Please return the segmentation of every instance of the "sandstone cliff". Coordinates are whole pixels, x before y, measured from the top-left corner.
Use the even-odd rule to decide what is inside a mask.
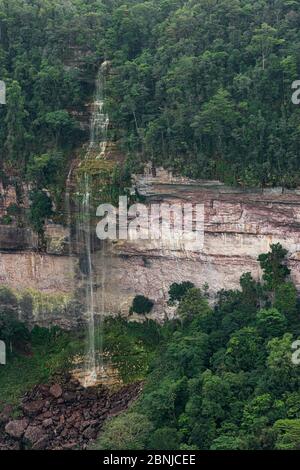
[[[174,312],[167,305],[169,285],[175,282],[190,280],[200,287],[208,283],[212,300],[220,289],[238,288],[241,274],[250,271],[257,280],[261,275],[257,259],[258,255],[269,250],[270,244],[280,242],[289,252],[289,264],[293,281],[300,290],[300,195],[298,191],[266,190],[250,190],[244,191],[226,187],[218,182],[196,182],[174,177],[163,170],[157,170],[155,175],[137,176],[135,180],[136,188],[148,203],[173,202],[185,202],[205,204],[205,226],[204,247],[200,252],[186,251],[170,245],[165,241],[161,244],[145,241],[108,243],[103,250],[99,242],[93,254],[93,261],[96,308],[98,312],[127,315],[133,298],[138,294],[142,294],[156,301],[152,316],[160,321]],[[38,254],[36,237],[29,229],[12,226],[0,226],[0,283],[18,290],[33,288],[45,293],[76,295],[80,302],[85,282],[84,273],[80,273],[80,263],[77,252],[70,256],[69,235],[68,229],[49,223],[46,230],[47,252]],[[65,320],[56,315],[48,320],[65,325]],[[42,314],[42,323],[47,325],[47,318]],[[33,320],[39,323],[39,314]],[[60,315],[65,315],[63,308]]]
[[[289,251],[289,264],[293,281],[300,290],[300,194],[296,191],[284,192],[280,189],[261,191],[245,191],[227,188],[216,182],[189,182],[172,178],[167,172],[159,171],[156,176],[137,177],[136,183],[140,193],[146,197],[147,202],[188,202],[204,204],[205,210],[205,225],[204,248],[199,252],[182,251],[164,241],[160,247],[147,241],[129,242],[119,242],[110,246],[105,256],[98,252],[94,256],[94,264],[99,279],[103,278],[102,268],[105,259],[104,273],[105,311],[127,314],[133,298],[137,294],[142,294],[155,301],[153,316],[161,321],[174,312],[167,305],[169,285],[174,282],[191,281],[200,287],[208,283],[212,300],[220,289],[239,288],[239,277],[245,272],[251,272],[256,279],[260,279],[261,273],[257,259],[260,253],[268,252],[271,244],[279,242]],[[98,302],[102,294],[100,288]]]

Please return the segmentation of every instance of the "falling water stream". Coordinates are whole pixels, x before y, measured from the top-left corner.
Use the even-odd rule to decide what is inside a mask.
[[[100,67],[97,75],[95,87],[95,97],[94,102],[92,108],[92,115],[90,125],[90,138],[88,156],[93,150],[96,154],[96,158],[106,157],[105,155],[107,144],[107,135],[109,123],[109,118],[108,114],[104,112],[104,101],[105,79],[107,64],[105,61]]]
[[[80,370],[79,376],[84,386],[92,386],[99,382],[105,374],[103,363],[103,352],[102,323],[104,314],[105,284],[105,252],[101,253],[101,259],[102,263],[101,270],[102,273],[101,278],[101,300],[99,304],[99,310],[96,310],[98,306],[95,302],[95,290],[96,278],[92,260],[94,233],[93,216],[94,209],[92,186],[92,178],[88,171],[89,163],[99,159],[105,159],[106,155],[108,127],[109,125],[109,118],[104,109],[105,74],[106,74],[107,63],[105,62],[100,66],[95,83],[95,93],[93,102],[91,106],[90,131],[90,137],[88,147],[85,153],[85,158],[83,162],[83,173],[81,178],[79,191],[80,195],[78,205],[76,209],[76,238],[75,242],[80,256],[79,266],[84,287],[85,303],[85,314],[88,327],[87,347],[85,361],[84,370]],[[70,210],[70,181],[68,181],[66,195],[66,209],[68,212],[69,225],[71,232]],[[104,251],[104,245],[101,250]],[[69,175],[68,180],[72,177]]]
[[[84,231],[84,241],[86,261],[86,274],[87,278],[86,287],[86,300],[88,327],[88,346],[86,366],[86,386],[96,384],[99,375],[104,375],[103,354],[102,324],[104,312],[104,294],[105,284],[104,280],[105,272],[104,253],[102,253],[102,280],[101,284],[102,292],[102,296],[100,308],[100,312],[95,312],[95,296],[94,287],[95,281],[92,260],[92,226],[91,219],[92,203],[91,199],[92,195],[90,176],[86,170],[84,177],[84,192],[82,204],[83,218],[85,224]],[[107,135],[109,123],[109,117],[104,111],[104,101],[106,61],[100,67],[97,76],[95,86],[95,93],[90,124],[90,139],[86,159],[96,159],[105,158],[107,143]],[[95,319],[96,313],[99,317],[99,347],[97,356],[95,345],[96,340],[95,333]]]

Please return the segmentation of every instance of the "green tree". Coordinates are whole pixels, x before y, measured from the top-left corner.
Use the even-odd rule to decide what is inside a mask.
[[[76,127],[76,123],[72,116],[65,110],[60,110],[47,113],[41,118],[39,120],[39,124],[48,127],[50,135],[54,138],[55,144],[57,146],[61,138],[68,140],[72,135]]]
[[[30,196],[31,206],[30,204],[29,220],[34,230],[39,236],[40,248],[42,248],[44,243],[43,234],[44,236],[44,224],[47,218],[49,218],[52,214],[52,203],[51,199],[45,191],[40,190],[36,190],[31,192]]]
[[[220,436],[213,440],[210,450],[246,450],[246,445],[245,441],[241,437],[224,434]]]
[[[38,189],[43,189],[46,187],[54,185],[57,181],[61,174],[63,167],[63,156],[59,153],[48,153],[41,155],[36,155],[32,156],[28,163],[27,170],[27,176],[29,181],[33,181]]]
[[[208,335],[200,331],[196,334],[191,332],[191,334],[176,331],[173,336],[173,340],[168,347],[166,351],[166,359],[169,359],[170,367],[172,367],[172,362],[175,361],[177,367],[180,368],[185,376],[190,377],[203,369],[207,363],[208,355]]]
[[[17,168],[23,168],[25,164],[26,150],[26,139],[25,120],[27,116],[27,113],[25,109],[25,101],[20,84],[16,81],[12,81],[7,88],[7,109],[5,121],[6,127],[6,133],[5,148],[7,152],[8,160]]]
[[[278,33],[276,29],[266,23],[262,23],[260,27],[255,30],[252,39],[252,45],[247,49],[257,51],[261,56],[262,65],[262,69],[265,70],[267,60],[269,56],[276,46],[280,46],[284,43],[284,39],[277,38]]]
[[[279,392],[283,393],[289,391],[293,391],[297,390],[298,384],[298,371],[297,366],[292,363],[292,351],[293,335],[290,333],[286,333],[283,337],[270,340],[267,346],[268,354],[267,360],[268,374],[268,382],[270,390],[274,393],[278,394]]]
[[[273,438],[271,426],[278,419],[284,416],[284,402],[280,400],[276,400],[273,395],[269,393],[264,393],[266,394],[254,396],[248,403],[246,403],[243,411],[242,428],[247,437],[248,447],[259,449],[269,449],[273,447]]]
[[[174,427],[176,419],[176,403],[178,388],[181,390],[181,380],[179,384],[173,376],[164,375],[166,377],[160,378],[159,387],[157,383],[149,386],[148,393],[144,395],[139,403],[138,410],[143,410],[148,418],[152,422],[156,429],[166,426]]]
[[[296,287],[294,286],[292,282],[287,282],[280,285],[276,288],[275,295],[274,307],[284,314],[287,318],[292,320],[296,318],[297,312],[297,303],[298,295]]]
[[[99,440],[95,446],[95,449],[100,450],[140,450],[145,448],[148,439],[152,432],[153,426],[146,416],[133,412],[124,414],[106,423]]]
[[[280,243],[271,245],[271,251],[266,254],[261,254],[258,259],[258,260],[264,273],[263,276],[263,280],[265,281],[265,285],[266,289],[270,291],[274,291],[277,287],[284,283],[287,277],[290,273],[290,269],[286,265],[285,259],[288,252],[285,248],[284,250]]]
[[[284,420],[279,420],[274,424],[273,429],[275,433],[276,437],[275,448],[278,450],[300,450],[300,420],[294,420],[282,419]]]
[[[211,312],[207,299],[203,295],[202,291],[197,288],[192,288],[187,291],[186,296],[182,300],[179,305],[178,312],[179,316],[185,321],[189,321],[194,318],[201,317],[206,318]]]
[[[241,276],[240,281],[240,285],[242,289],[243,299],[249,308],[256,309],[263,297],[261,284],[255,281],[250,273],[246,273]]]
[[[186,295],[188,290],[194,288],[195,286],[194,284],[188,281],[186,281],[179,284],[178,283],[174,283],[170,286],[169,293],[169,301],[171,305],[182,300],[185,295]]]
[[[275,308],[270,309],[263,309],[258,311],[256,318],[256,323],[258,330],[262,336],[262,337],[267,338],[279,336],[282,336],[287,326],[287,321],[284,315]]]
[[[233,371],[239,370],[250,371],[255,363],[257,368],[262,365],[264,360],[262,341],[257,329],[252,327],[245,327],[240,330],[235,332],[231,337],[228,343],[225,358],[225,363],[229,369]]]
[[[130,311],[131,313],[144,314],[150,313],[154,305],[154,304],[151,300],[144,296],[140,295],[139,295],[134,298]]]
[[[165,428],[160,428],[155,430],[152,435],[149,442],[148,448],[156,450],[179,450],[180,440],[178,434],[177,428],[163,427]]]

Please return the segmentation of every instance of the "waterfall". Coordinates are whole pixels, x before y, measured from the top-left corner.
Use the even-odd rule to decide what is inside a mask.
[[[102,323],[104,315],[105,285],[105,252],[102,253],[102,298],[100,304],[100,312],[96,311],[95,298],[95,291],[96,277],[93,266],[92,258],[95,229],[93,222],[93,214],[95,210],[95,201],[93,201],[93,193],[92,178],[89,172],[89,163],[95,160],[105,158],[106,154],[109,120],[108,116],[104,111],[104,100],[105,78],[107,67],[107,61],[100,66],[95,82],[95,90],[94,99],[91,107],[90,130],[90,137],[84,160],[79,166],[82,170],[77,195],[75,212],[76,222],[75,231],[72,236],[72,228],[70,194],[72,167],[68,176],[65,202],[70,232],[70,256],[72,256],[72,245],[76,246],[76,251],[79,255],[79,270],[81,274],[81,287],[77,287],[78,295],[84,298],[85,310],[85,316],[87,324],[87,344],[84,369],[82,373],[82,383],[86,386],[93,386],[104,376],[103,359],[103,352]],[[99,336],[97,339],[96,316],[99,321]],[[99,343],[96,349],[96,339]],[[76,239],[72,240],[74,234]]]
[[[106,68],[108,63],[104,62],[100,67],[96,80],[95,89],[95,98],[94,102],[92,106],[92,116],[90,126],[90,135],[89,150],[88,154],[94,151],[96,154],[96,158],[100,158],[105,156],[106,149],[107,145],[107,137],[109,122],[109,118],[108,114],[104,112],[104,101],[105,79]]]
[[[88,326],[88,345],[86,369],[89,371],[89,380],[92,384],[97,379],[95,345],[95,316],[94,293],[94,285],[92,260],[91,233],[91,222],[90,218],[91,210],[91,190],[88,176],[85,172],[84,179],[84,195],[82,203],[82,218],[85,226],[83,226],[85,254],[85,269],[87,278],[86,287],[86,303]]]
[[[91,219],[92,203],[91,199],[92,195],[92,191],[90,177],[87,170],[84,175],[84,192],[82,204],[82,212],[84,224],[83,231],[84,235],[85,259],[85,265],[87,281],[86,284],[86,303],[88,327],[88,348],[86,362],[86,369],[87,373],[86,385],[93,385],[97,382],[98,374],[103,375],[104,371],[103,366],[102,333],[102,322],[104,314],[104,298],[105,280],[104,251],[102,254],[102,297],[99,315],[100,322],[99,327],[99,340],[100,344],[99,357],[97,356],[95,345],[96,340],[95,335],[95,317],[96,313],[95,308],[95,294],[94,289],[95,279],[92,261],[92,229]],[[104,111],[105,76],[108,62],[104,62],[100,67],[96,79],[94,101],[92,107],[92,113],[90,123],[90,139],[86,159],[97,159],[105,157],[107,142],[107,137],[109,122],[109,117]]]

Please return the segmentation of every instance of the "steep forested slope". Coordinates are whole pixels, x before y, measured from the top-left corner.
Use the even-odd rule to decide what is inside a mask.
[[[263,183],[295,184],[298,180],[299,153],[297,143],[299,136],[299,110],[291,102],[291,84],[299,75],[299,4],[293,1],[272,1],[224,0],[192,1],[156,1],[119,8],[114,12],[112,34],[107,49],[117,72],[112,81],[110,92],[111,113],[119,130],[123,128],[123,139],[131,150],[140,149],[147,157],[152,156],[161,162],[170,164],[191,176],[220,178],[230,182],[240,182],[253,185]]]
[[[84,132],[78,132],[74,110],[81,109],[92,93],[94,76],[100,62],[108,58],[112,63],[112,71],[107,88],[107,105],[113,124],[112,135],[131,157],[136,167],[136,161],[152,159],[193,177],[220,178],[231,183],[296,185],[299,181],[299,152],[298,145],[300,117],[299,108],[291,103],[291,83],[300,76],[299,29],[300,15],[298,2],[289,0],[225,0],[189,1],[175,0],[135,1],[104,0],[100,2],[84,0],[55,1],[35,0],[0,0],[1,47],[0,52],[0,78],[6,81],[8,89],[7,107],[1,107],[0,149],[3,173],[35,180],[39,186],[60,185],[56,174],[65,175],[61,170],[68,162],[73,148],[86,138]]]
[[[206,296],[207,292],[185,284],[172,286],[169,299],[178,303],[178,314],[181,321],[169,321],[162,327],[160,346],[140,399],[129,412],[107,424],[104,433],[100,436],[98,445],[99,449],[138,449],[142,448],[166,450],[175,449],[187,450],[206,449],[215,450],[300,449],[299,362],[299,347],[293,358],[293,342],[300,336],[299,303],[296,290],[288,277],[289,272],[284,261],[286,251],[279,245],[272,245],[270,253],[261,255],[259,259],[264,272],[262,284],[257,282],[247,272],[240,279],[241,290],[219,292],[218,302],[214,309],[209,306]]]

